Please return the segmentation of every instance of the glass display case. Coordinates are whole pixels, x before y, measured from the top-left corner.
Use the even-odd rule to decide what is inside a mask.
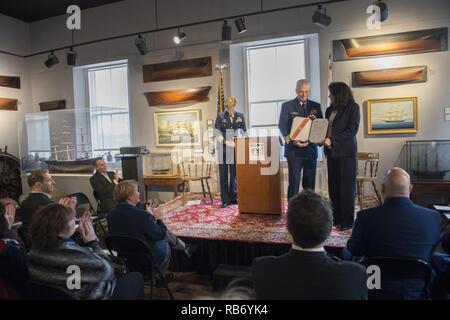
[[[419,180],[442,181],[450,180],[450,140],[425,140],[423,141],[406,141],[406,169],[410,175],[412,180]]]
[[[109,119],[119,112],[118,108],[97,107],[93,108],[75,108],[42,112],[25,113],[25,122],[20,123],[18,128],[21,164],[21,170],[27,172],[37,169],[47,169],[52,173],[93,173],[93,162],[94,158],[103,156],[108,163],[108,170],[120,169],[120,162],[116,161],[114,154],[118,152],[120,141],[113,141],[117,145],[114,149],[107,139],[114,140],[115,129],[106,131],[102,126],[107,126],[105,114]],[[124,141],[122,145],[128,145],[130,141]],[[103,132],[112,132],[107,135]]]
[[[144,170],[146,176],[163,176],[178,175],[178,160],[179,154],[174,150],[150,150],[149,154],[145,156],[145,172]]]

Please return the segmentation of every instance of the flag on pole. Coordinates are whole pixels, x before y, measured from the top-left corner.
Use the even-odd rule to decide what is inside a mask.
[[[222,112],[223,112],[224,106],[224,101],[223,82],[223,77],[222,68],[220,68],[220,73],[218,91],[218,100],[217,109],[217,113]]]

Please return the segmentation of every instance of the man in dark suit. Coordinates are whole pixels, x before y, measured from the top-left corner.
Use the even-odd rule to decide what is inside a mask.
[[[98,199],[100,204],[100,210],[103,212],[107,212],[111,209],[115,207],[117,203],[114,198],[114,190],[119,180],[119,176],[117,172],[107,171],[107,166],[105,161],[101,158],[94,159],[94,167],[96,171],[94,175],[90,179],[90,183],[94,191],[95,195]]]
[[[409,198],[412,188],[409,175],[403,169],[395,167],[388,171],[382,186],[382,191],[385,195],[384,203],[376,207],[360,211],[357,216],[351,237],[347,243],[347,250],[343,253],[345,259],[355,259],[351,256],[362,257],[386,256],[391,257],[408,257],[420,259],[428,263],[432,254],[440,239],[440,231],[442,219],[438,212],[416,205]],[[408,299],[421,299],[424,282],[416,279],[396,280],[388,280],[381,278],[381,291],[375,290],[370,292],[370,297],[374,299],[388,299],[392,297]]]
[[[309,100],[310,88],[310,84],[308,80],[302,79],[297,81],[296,90],[297,97],[282,104],[278,127],[286,142],[284,154],[288,162],[289,181],[288,192],[288,200],[299,192],[300,180],[302,180],[302,188],[315,190],[316,168],[318,153],[316,145],[308,142],[303,142],[291,140],[290,137],[292,122],[295,117],[308,117],[323,118],[320,104],[316,102]],[[302,177],[302,170],[303,172],[303,180]]]
[[[440,238],[440,228],[443,220],[438,212],[416,205],[409,198],[412,188],[409,175],[403,169],[395,167],[387,172],[382,187],[382,191],[385,195],[384,203],[376,207],[360,211],[357,216],[352,234],[347,244],[347,248],[353,256],[367,256],[414,257],[428,262],[432,253]]]
[[[235,145],[234,138],[237,136],[242,135],[247,131],[244,116],[242,113],[235,111],[236,101],[235,97],[229,97],[225,102],[227,110],[223,112],[218,113],[215,122],[215,127],[217,134],[217,150],[219,165],[220,184],[222,207],[226,207],[230,204],[237,204],[236,166],[234,153],[235,151]]]
[[[311,190],[305,190],[289,200],[287,228],[293,239],[293,244],[290,252],[278,257],[260,257],[255,259],[253,263],[253,275],[257,297],[259,299],[366,299],[367,291],[367,275],[364,267],[355,263],[338,261],[328,256],[324,249],[323,245],[331,232],[333,221],[331,208],[325,200]]]
[[[28,229],[34,214],[43,207],[49,204],[55,203],[50,194],[54,191],[55,182],[47,170],[38,169],[31,172],[28,177],[27,181],[31,191],[27,197],[20,203],[20,218],[23,223],[19,231],[21,236],[28,245],[29,241]],[[63,198],[58,202],[61,204],[68,205],[75,209],[76,203],[76,196],[71,198]]]

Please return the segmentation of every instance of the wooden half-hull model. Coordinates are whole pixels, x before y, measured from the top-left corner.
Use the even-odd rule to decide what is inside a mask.
[[[83,159],[79,160],[49,160],[45,161],[48,167],[50,173],[83,173],[92,174],[94,170],[93,161],[95,159]]]
[[[202,57],[204,58],[199,58],[161,63],[146,65],[143,66],[143,79],[144,83],[150,82],[182,79],[199,77],[212,76],[212,70],[211,57]]]
[[[448,28],[437,28],[435,29],[422,30],[400,33],[372,36],[337,40],[333,40],[333,57],[334,61],[339,61],[372,57],[390,55],[407,54],[411,54],[427,52],[444,51],[448,50]]]
[[[373,85],[390,84],[401,83],[424,82],[427,80],[427,66],[416,66],[414,67],[396,68],[376,70],[366,71],[352,72],[352,86],[364,86]]]
[[[205,87],[200,87],[188,89],[161,91],[145,92],[144,95],[146,96],[149,107],[150,106],[171,105],[187,103],[204,102],[209,101],[209,97],[208,97],[211,86],[203,86]]]
[[[17,99],[4,98],[0,98],[0,110],[5,110],[16,111],[18,110],[17,105]]]

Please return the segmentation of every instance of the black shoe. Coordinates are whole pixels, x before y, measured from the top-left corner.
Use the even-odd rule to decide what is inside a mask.
[[[236,200],[232,200],[228,203],[233,204],[235,205],[238,204],[237,198]]]
[[[341,225],[338,227],[340,231],[343,231],[350,230],[354,227],[351,225]]]
[[[187,257],[190,258],[191,258],[195,251],[197,251],[198,247],[196,244],[187,244],[185,250],[184,250]]]
[[[222,203],[221,207],[224,208],[228,207],[228,203]]]

